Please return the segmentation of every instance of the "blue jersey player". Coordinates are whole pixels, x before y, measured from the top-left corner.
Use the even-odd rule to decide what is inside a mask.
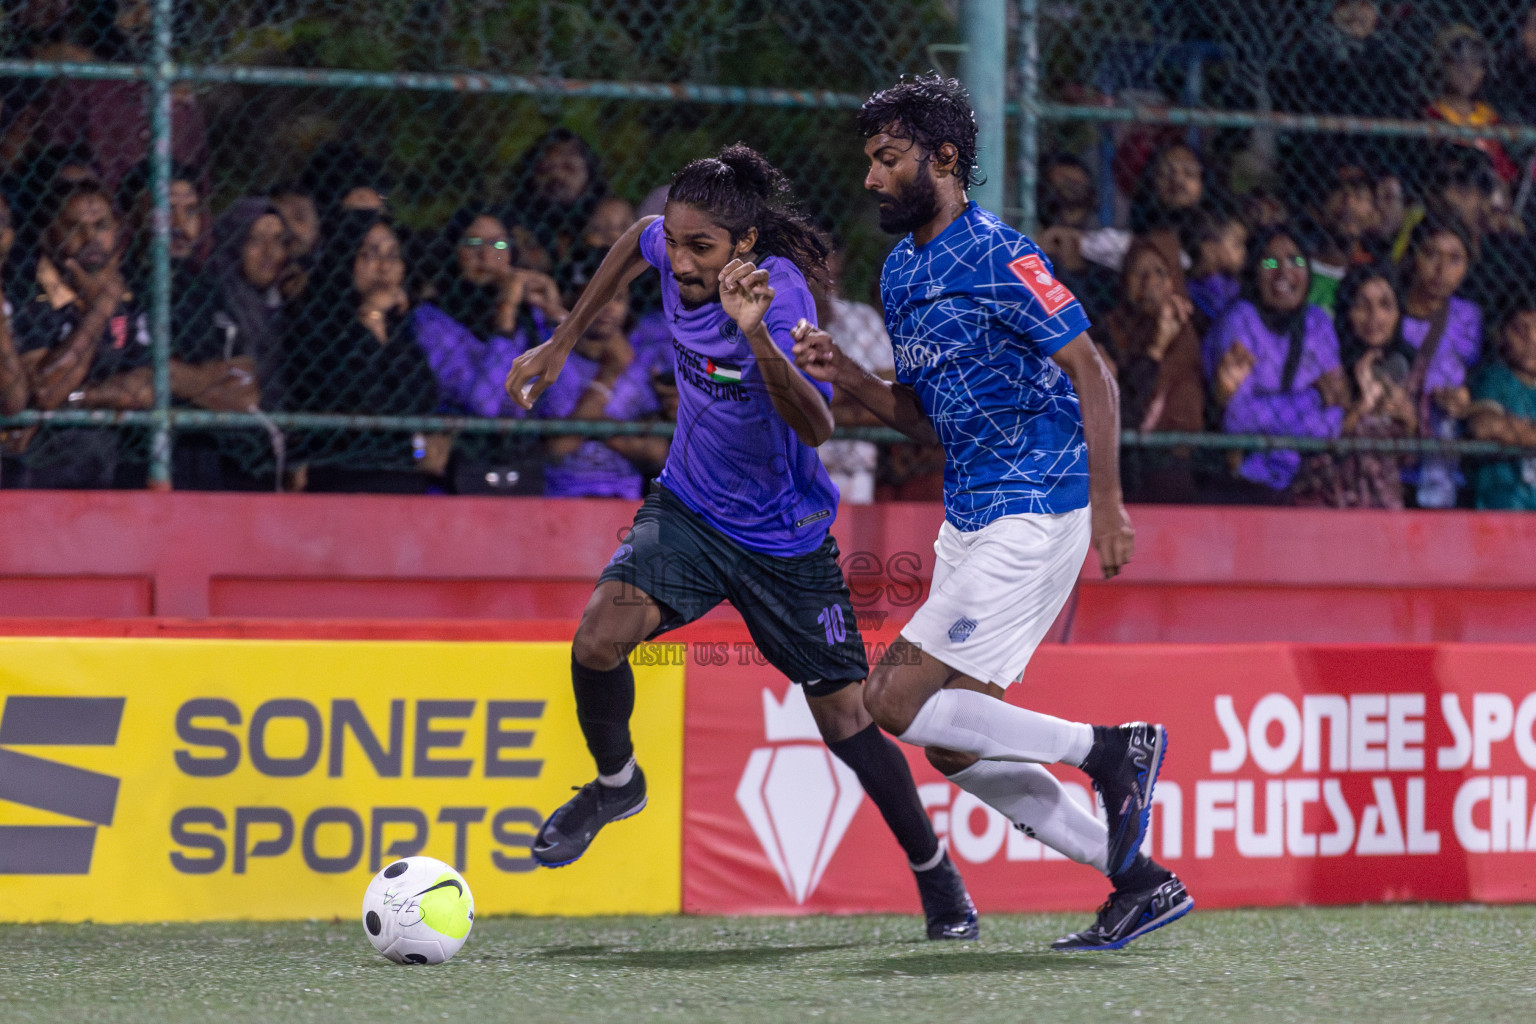
[[[573,640],[572,673],[578,719],[599,775],[545,821],[531,849],[536,861],[555,868],[580,858],[603,826],[643,810],[647,793],[628,730],[636,693],[627,655],[637,644],[697,619],[725,599],[737,608],[766,659],[801,687],[829,749],[854,770],[909,858],[932,939],[975,939],[978,917],[957,870],[934,835],[901,752],[868,717],[860,690],[869,668],[830,532],[839,496],[814,449],[832,434],[831,387],[812,380],[793,363],[794,329],[816,321],[808,279],[826,281],[826,247],[790,203],[784,178],[748,146],[737,145],[684,167],[671,183],[664,215],[641,220],[614,245],[568,318],[549,341],[518,358],[507,380],[508,393],[528,408],[558,376],[571,350],[597,312],[648,265],[659,269],[679,396],[676,430],[663,471],[598,582]]]
[[[966,198],[975,162],[977,127],[968,96],[958,82],[924,75],[871,96],[858,118],[870,164],[865,185],[878,199],[882,229],[903,236],[882,268],[881,294],[896,360],[895,383],[867,373],[837,349],[832,337],[806,324],[797,330],[796,362],[816,379],[836,384],[897,430],[945,449],[945,520],[939,531],[931,592],[865,686],[865,703],[877,723],[903,740],[925,747],[931,763],[957,784],[1057,851],[1108,874],[1115,888],[1091,927],[1055,941],[1058,950],[1115,949],[1187,913],[1194,903],[1176,877],[1140,852],[1167,735],[1162,727],[1139,722],[1111,728],[1066,721],[1004,703],[1004,689],[1017,680],[1070,594],[1091,542],[1110,577],[1132,556],[1133,531],[1122,503],[1118,469],[1118,400],[1115,381],[1085,333],[1089,320],[1033,242]],[[1074,802],[1043,765],[1060,762],[1083,768],[1104,800],[1108,826]]]

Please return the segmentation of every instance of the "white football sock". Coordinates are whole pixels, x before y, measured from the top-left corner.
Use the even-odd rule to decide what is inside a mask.
[[[1091,725],[1072,722],[1020,708],[984,694],[966,689],[942,689],[925,703],[900,739],[913,745],[938,747],[971,754],[979,759],[1042,763],[1064,763],[1079,767],[1092,746],[1093,734]]]
[[[1070,796],[1055,777],[1038,764],[981,760],[947,778],[1002,814],[1012,823],[1024,826],[1034,838],[1067,857],[1105,873],[1107,862],[1107,829],[1099,819]]]

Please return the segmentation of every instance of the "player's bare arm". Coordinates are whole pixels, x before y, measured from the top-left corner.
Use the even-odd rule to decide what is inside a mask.
[[[832,384],[869,410],[883,423],[921,444],[939,444],[939,437],[912,390],[898,382],[887,380],[865,369],[842,352],[828,333],[802,320],[792,332],[796,340],[794,353],[797,365],[816,380]]]
[[[830,438],[835,426],[830,407],[824,397],[775,343],[763,321],[774,297],[767,270],[759,269],[752,263],[736,259],[727,264],[720,274],[720,297],[722,305],[749,341],[774,407],[806,445],[816,447]]]
[[[607,253],[590,283],[567,318],[558,326],[549,340],[515,358],[504,387],[510,397],[525,409],[530,409],[540,396],[558,377],[570,353],[598,313],[622,288],[627,286],[649,266],[640,251],[640,237],[645,227],[657,218],[653,216],[640,219],[626,231]]]
[[[1120,428],[1118,387],[1110,370],[1086,334],[1081,334],[1051,356],[1068,376],[1079,399],[1088,451],[1090,502],[1092,513],[1092,540],[1106,578],[1114,577],[1133,556],[1134,532],[1123,503],[1118,462]]]

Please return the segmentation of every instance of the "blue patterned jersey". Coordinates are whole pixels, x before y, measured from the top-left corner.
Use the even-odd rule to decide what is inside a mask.
[[[945,448],[945,517],[960,531],[977,530],[1001,516],[1024,513],[1061,513],[1088,505],[1087,453],[1078,397],[1051,356],[1090,326],[1088,319],[1072,293],[1053,277],[1050,264],[1033,241],[972,202],[964,214],[926,245],[917,246],[908,234],[886,259],[880,284],[887,325],[894,347],[897,379],[914,390]]]

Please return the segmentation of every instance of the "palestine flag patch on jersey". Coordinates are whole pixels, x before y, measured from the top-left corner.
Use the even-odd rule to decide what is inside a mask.
[[[737,402],[749,402],[751,397],[742,381],[743,373],[742,368],[718,362],[688,348],[673,339],[674,363],[679,380],[687,382],[690,387],[696,388],[715,399]]]
[[[718,383],[740,383],[742,379],[742,373],[739,368],[720,363],[706,357],[704,361],[704,369],[707,376],[712,380]]]

